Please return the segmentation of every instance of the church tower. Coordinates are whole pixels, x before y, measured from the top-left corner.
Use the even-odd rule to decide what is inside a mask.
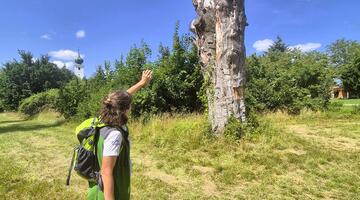
[[[81,58],[80,53],[78,50],[78,56],[75,60],[74,72],[76,76],[82,79],[84,78],[84,66],[82,65],[84,60]]]

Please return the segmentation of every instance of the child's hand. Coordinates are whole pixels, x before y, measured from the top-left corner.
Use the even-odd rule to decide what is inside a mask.
[[[152,78],[152,71],[150,70],[144,70],[142,73],[142,77],[140,82],[144,85],[142,86],[146,86],[151,80]]]

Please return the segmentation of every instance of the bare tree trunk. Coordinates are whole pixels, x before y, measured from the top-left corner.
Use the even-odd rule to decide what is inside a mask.
[[[245,121],[245,108],[244,97],[245,75],[245,56],[244,33],[246,23],[246,19],[244,5],[244,0],[192,0],[198,16],[191,24],[191,30],[195,33],[196,37],[195,44],[198,46],[201,64],[204,75],[209,84],[207,91],[209,119],[212,125],[212,128],[215,133],[223,133],[226,124],[230,116],[233,116],[241,121]]]

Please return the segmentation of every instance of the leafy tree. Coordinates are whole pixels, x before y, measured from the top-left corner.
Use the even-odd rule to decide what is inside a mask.
[[[170,56],[170,48],[166,46],[165,46],[161,43],[160,42],[159,49],[159,57],[160,61],[162,59],[164,59]]]
[[[149,86],[136,95],[134,100],[133,113],[134,116],[138,116],[142,113],[171,112],[178,111],[182,112],[185,111],[190,112],[197,111],[201,111],[203,107],[199,97],[199,92],[203,82],[203,78],[200,72],[200,68],[198,61],[197,49],[192,44],[190,35],[184,35],[180,37],[179,32],[179,25],[177,22],[173,38],[173,46],[170,52],[170,48],[160,45],[159,50],[159,60],[155,62],[153,67],[154,71],[154,79]]]
[[[105,71],[104,71],[106,79],[111,79],[109,80],[113,79],[114,73],[115,72],[111,69],[111,65],[110,61],[105,61],[104,63],[104,67]]]
[[[279,36],[278,35],[275,41],[270,47],[268,50],[269,53],[276,52],[284,52],[288,50],[288,45],[286,45],[282,38]]]
[[[345,89],[349,91],[352,97],[360,97],[360,54],[358,54],[354,57],[356,57],[353,61],[353,62],[344,66],[344,69],[342,74],[341,77],[343,81],[343,85]]]
[[[348,64],[352,63],[355,58],[356,54],[360,53],[360,43],[356,41],[352,40],[340,39],[334,42],[328,46],[327,47],[327,52],[330,59],[331,64],[336,67],[341,67]]]
[[[353,95],[357,96],[356,88],[355,91],[351,84],[355,84],[353,78],[356,74],[352,74],[352,70],[356,73],[356,64],[357,55],[360,55],[360,44],[356,41],[350,40],[340,39],[327,46],[327,52],[330,62],[331,66],[333,66],[333,70],[334,78],[341,79],[344,86],[348,91],[352,91]]]
[[[98,90],[101,86],[107,83],[107,78],[106,73],[103,69],[102,66],[98,66],[96,70],[95,74],[89,81],[90,88],[93,88],[94,90]]]
[[[147,60],[151,55],[151,50],[149,46],[143,41],[142,40],[141,45],[139,49],[136,45],[132,46],[128,54],[127,55],[124,64],[122,56],[120,60],[115,61],[115,67],[116,71],[114,73],[114,85],[122,86],[124,87],[128,87],[135,83],[139,80],[141,73],[145,68],[149,68],[149,64]]]
[[[329,90],[332,83],[332,77],[328,65],[328,60],[325,54],[313,52],[309,53],[303,53],[297,50],[285,52],[278,52],[276,56],[276,60],[273,59],[274,54],[267,54],[259,57],[255,55],[250,56],[247,61],[247,86],[246,97],[248,108],[256,111],[279,110],[284,110],[294,114],[299,113],[301,109],[308,108],[316,110],[325,108],[329,102],[330,94]]]
[[[77,105],[77,110],[76,115],[80,118],[87,118],[98,115],[98,112],[100,108],[102,99],[111,91],[112,87],[119,89],[114,86],[112,86],[113,82],[113,73],[116,73],[109,70],[111,66],[107,66],[105,72],[102,68],[102,66],[98,66],[95,75],[88,80],[87,79],[85,90],[83,94],[86,97],[80,101]],[[106,64],[109,62],[105,62],[105,66]]]
[[[57,110],[66,118],[70,118],[76,116],[78,108],[79,103],[82,102],[87,99],[88,95],[88,90],[86,82],[77,78],[76,78],[72,80],[62,88],[60,88],[59,93],[59,98],[57,102],[56,103],[56,110]]]
[[[121,68],[125,67],[124,58],[123,54],[121,52],[120,59],[119,60],[115,60],[115,71],[119,71]]]
[[[4,66],[1,70],[0,83],[0,98],[3,103],[7,108],[11,110],[15,110],[18,106],[20,101],[25,98],[37,93],[45,91],[52,88],[58,88],[66,84],[71,78],[76,77],[73,73],[68,70],[64,68],[60,69],[54,64],[50,62],[48,56],[42,56],[38,59],[34,61],[32,54],[30,52],[18,51],[21,58],[20,61],[15,60],[10,62],[5,63]]]

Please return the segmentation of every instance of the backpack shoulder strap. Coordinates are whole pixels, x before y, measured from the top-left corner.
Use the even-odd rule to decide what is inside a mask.
[[[124,127],[121,127],[118,129],[121,133],[122,137],[127,140],[128,140],[129,132],[128,133],[128,128],[127,126],[125,127],[126,129],[122,128]]]
[[[112,131],[116,131],[115,130],[120,132],[122,147],[121,146],[121,150],[124,145],[127,145],[128,141],[128,132],[121,127],[118,128],[114,127],[106,126],[102,128],[101,127],[100,133],[99,135],[103,136],[104,140],[105,139],[109,136]]]
[[[106,127],[102,127],[99,132],[99,136],[100,135],[102,136],[106,139],[111,132],[118,129],[116,129],[116,128],[108,126],[104,126]]]

